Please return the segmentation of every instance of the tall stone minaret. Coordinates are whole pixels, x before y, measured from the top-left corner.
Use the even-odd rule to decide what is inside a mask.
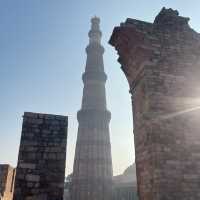
[[[86,67],[82,77],[84,85],[81,111],[78,112],[77,117],[79,124],[75,156],[72,183],[72,200],[111,200],[112,182],[112,170],[111,149],[109,131],[109,125],[111,114],[106,107],[106,101],[105,84],[107,77],[104,71],[103,57],[104,49],[101,45],[101,38],[102,34],[99,27],[100,19],[96,17],[91,19],[91,29],[89,32],[89,44],[86,49],[87,57]]]

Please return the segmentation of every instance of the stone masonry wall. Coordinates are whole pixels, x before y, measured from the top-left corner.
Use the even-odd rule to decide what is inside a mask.
[[[47,114],[31,113],[25,112],[23,118],[23,122],[21,139],[16,176],[14,196],[13,200],[63,200],[65,169],[66,154],[67,132],[68,119],[64,116],[52,115]]]
[[[0,200],[12,200],[13,196],[14,187],[15,173],[15,169],[12,167],[6,164],[1,164],[0,167],[0,196],[2,199]]]
[[[191,29],[188,24],[189,19],[184,17],[179,16],[178,11],[170,9],[163,8],[153,23],[149,23],[132,19],[129,19],[119,27],[115,28],[112,36],[110,42],[117,50],[119,54],[119,61],[130,85],[130,91],[132,95],[133,114],[134,122],[134,134],[136,153],[136,164],[138,188],[139,196],[140,200],[195,200],[200,199],[200,127],[200,43],[200,34]]]

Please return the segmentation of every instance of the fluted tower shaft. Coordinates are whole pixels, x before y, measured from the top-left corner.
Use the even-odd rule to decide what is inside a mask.
[[[111,116],[110,112],[107,110],[106,101],[105,82],[106,84],[107,77],[104,71],[103,55],[104,49],[101,45],[101,38],[102,34],[99,27],[100,19],[94,16],[91,21],[92,24],[89,33],[89,44],[86,48],[87,58],[85,71],[82,77],[84,85],[81,111],[78,112],[77,117],[79,124],[73,172],[72,187],[72,200],[111,200],[112,182],[112,170],[111,149],[109,131],[109,124]]]

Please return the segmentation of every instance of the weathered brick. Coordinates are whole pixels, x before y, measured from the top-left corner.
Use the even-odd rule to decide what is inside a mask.
[[[139,20],[129,19],[119,27],[115,28],[112,36],[110,42],[115,47],[119,54],[119,61],[127,78],[132,96],[132,101],[134,125],[137,178],[139,196],[140,200],[198,200],[200,196],[199,184],[200,186],[200,163],[197,156],[200,152],[200,128],[199,124],[200,114],[200,46],[200,35],[188,26],[189,19],[184,17],[179,16],[177,11],[163,8],[153,23],[144,22]]]
[[[2,200],[12,200],[13,196],[14,187],[15,175],[15,170],[14,168],[10,166],[5,164],[1,164],[0,167],[0,197],[2,197]]]

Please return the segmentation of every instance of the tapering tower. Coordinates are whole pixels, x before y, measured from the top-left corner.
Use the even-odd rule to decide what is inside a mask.
[[[100,19],[96,17],[91,19],[91,29],[89,32],[89,44],[86,48],[87,58],[86,67],[82,77],[84,85],[81,111],[77,112],[77,117],[79,124],[75,155],[74,164],[72,184],[72,200],[111,200],[112,182],[112,170],[111,149],[109,131],[109,125],[111,114],[107,109],[106,102],[105,84],[107,77],[104,71],[103,55],[104,49],[101,45],[101,40],[102,34],[99,27]]]

